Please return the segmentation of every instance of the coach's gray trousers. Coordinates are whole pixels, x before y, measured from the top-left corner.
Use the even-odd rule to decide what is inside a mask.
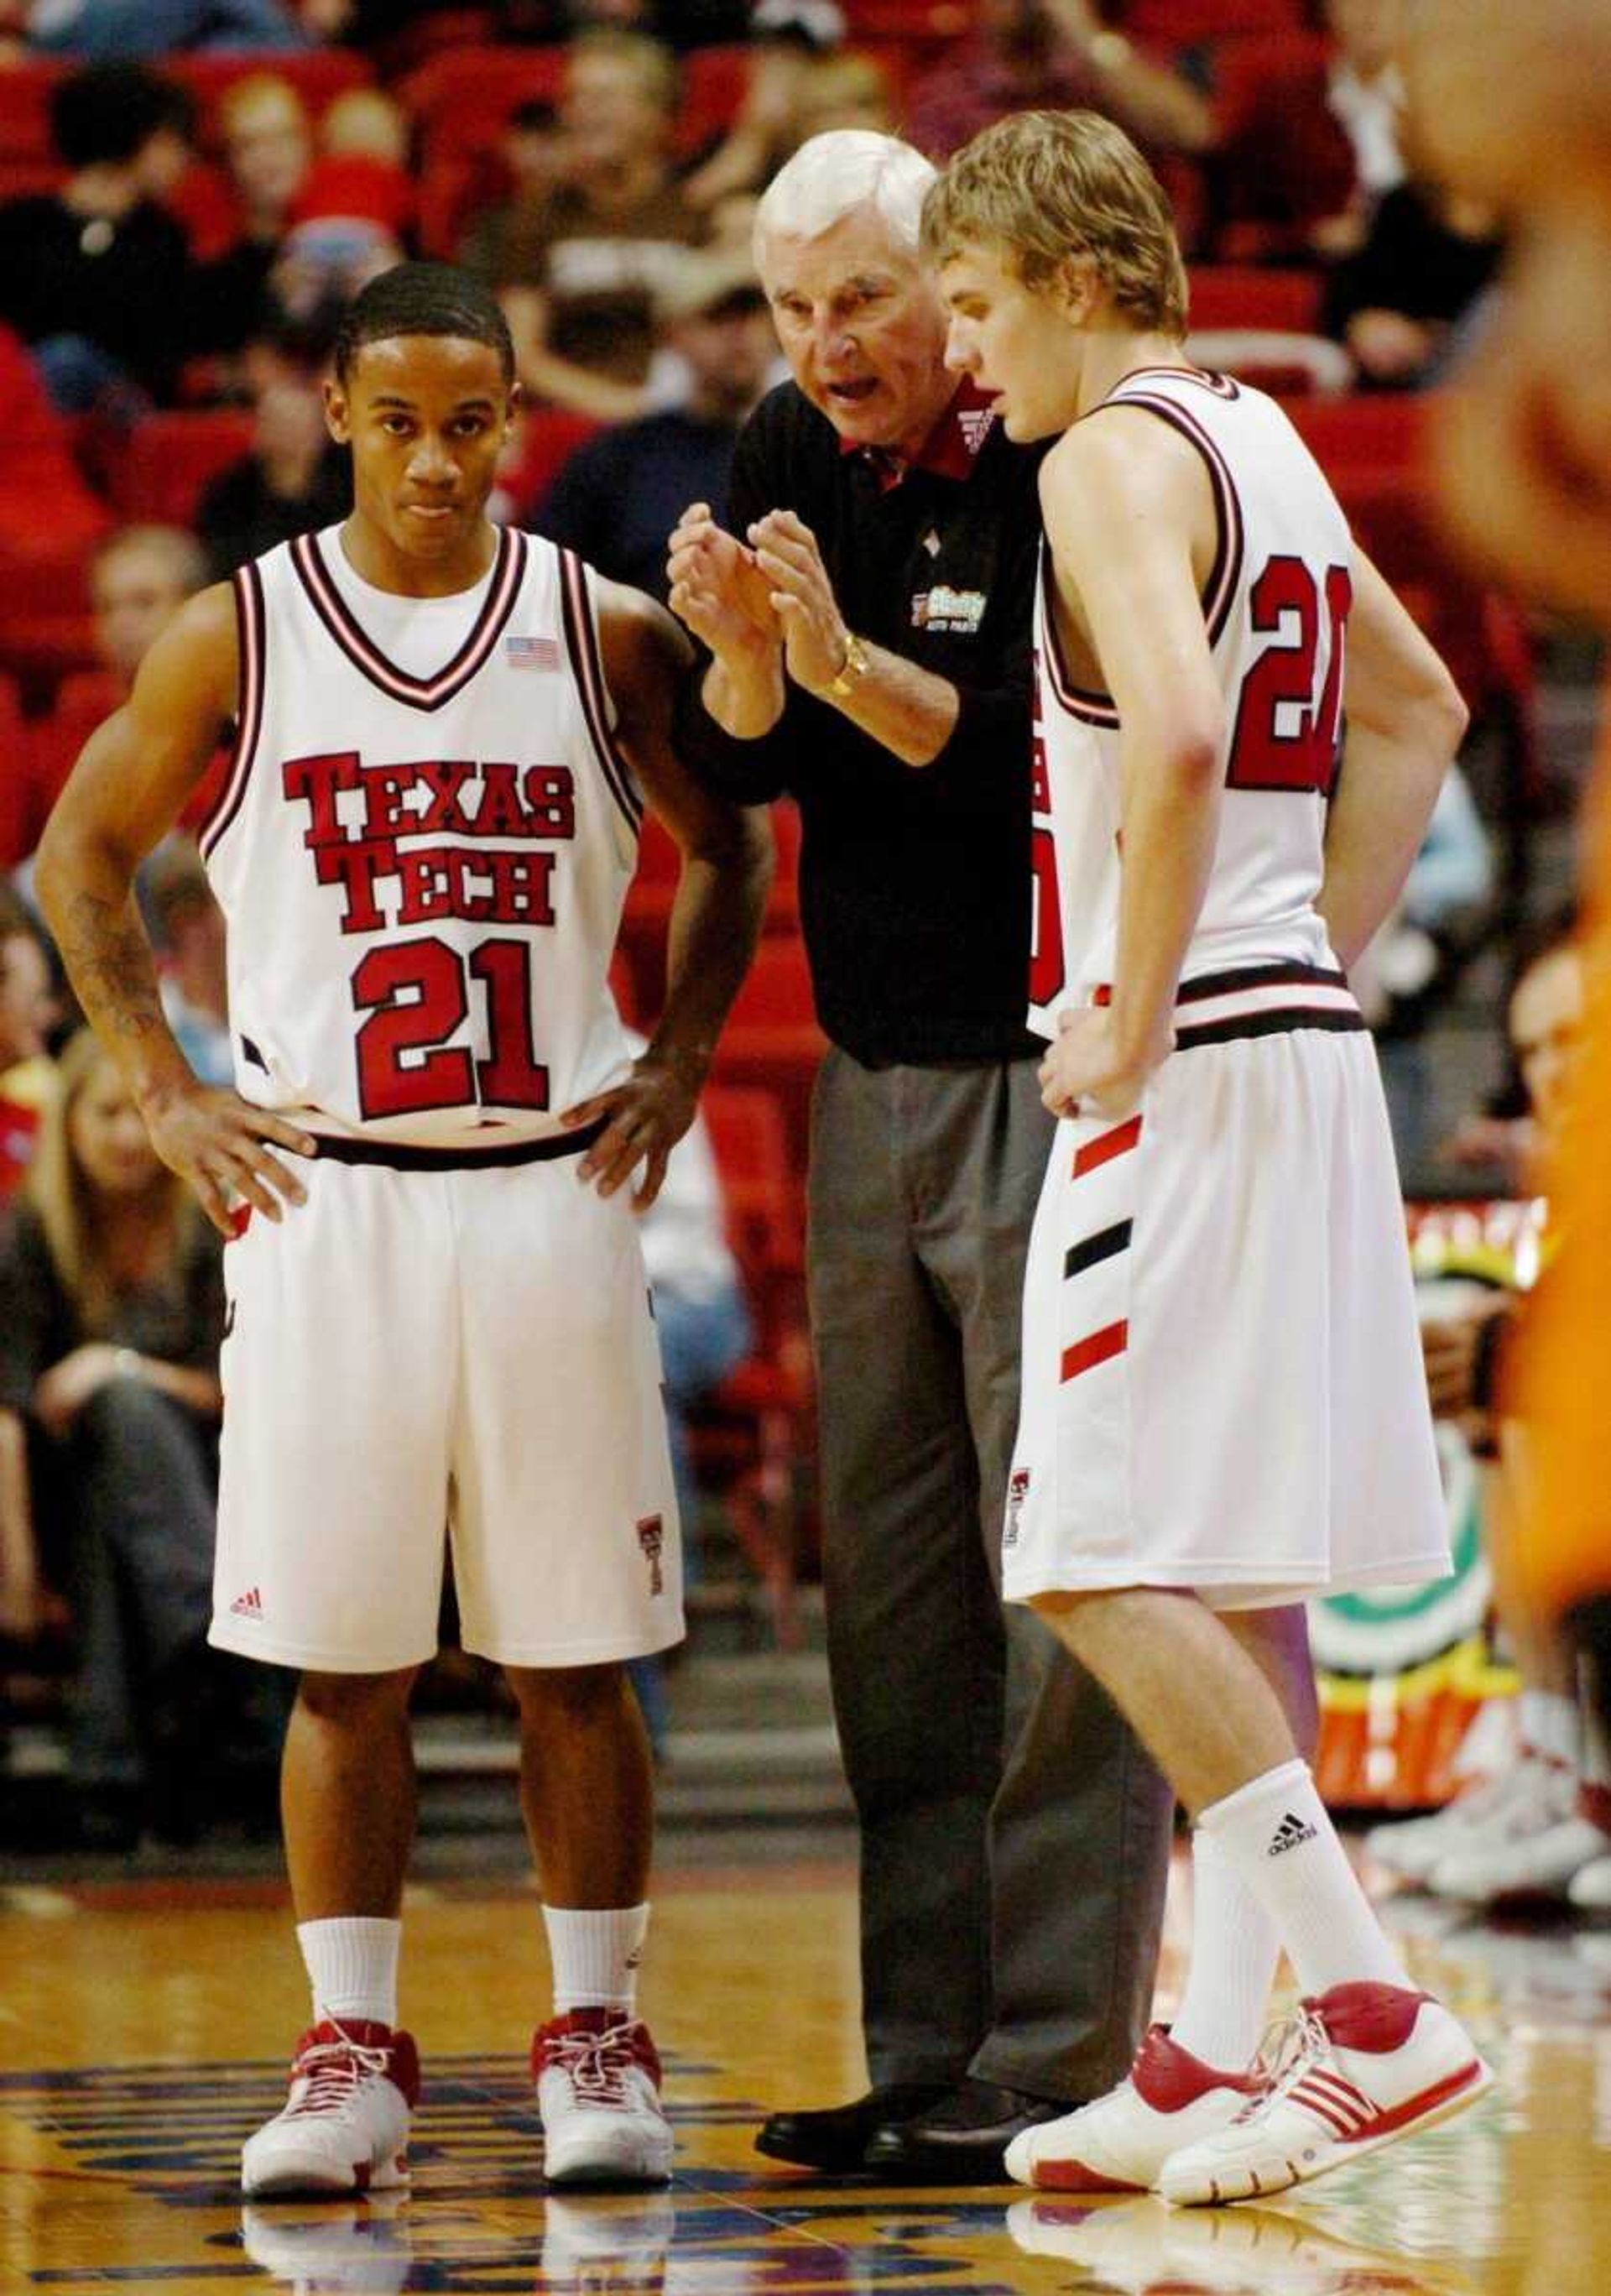
[[[1173,1798],[1104,1694],[1029,1611],[998,1601],[1004,1496],[1017,1421],[1022,1269],[1052,1132],[1031,1061],[977,1067],[869,1069],[830,1049],[815,1087],[809,1195],[809,1282],[820,1388],[828,1641],[836,1716],[861,1828],[862,2016],[872,2080],[953,2082],[966,2072],[1054,2098],[1087,2099],[1124,2074],[1150,2007],[1169,1849]]]

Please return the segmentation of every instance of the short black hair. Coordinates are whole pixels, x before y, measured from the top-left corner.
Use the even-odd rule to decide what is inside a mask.
[[[506,381],[513,382],[517,365],[508,322],[492,290],[471,272],[447,263],[410,260],[394,266],[370,282],[345,309],[336,335],[332,356],[335,376],[345,384],[360,349],[370,342],[412,335],[453,336],[484,343],[497,351]]]
[[[119,164],[133,160],[155,134],[167,127],[191,140],[193,135],[194,107],[184,88],[136,64],[105,64],[73,72],[56,86],[49,101],[52,144],[62,164],[74,170],[98,164]]]

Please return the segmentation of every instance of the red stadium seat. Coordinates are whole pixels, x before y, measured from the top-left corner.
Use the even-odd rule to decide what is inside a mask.
[[[1270,269],[1249,265],[1213,264],[1191,266],[1189,275],[1190,319],[1193,330],[1239,328],[1282,331],[1303,334],[1316,332],[1320,323],[1325,285],[1319,273],[1309,269]]]
[[[814,1380],[803,1292],[804,1206],[799,1160],[790,1152],[787,1127],[775,1097],[765,1090],[716,1085],[701,1098],[728,1212],[729,1235],[756,1324],[753,1351],[693,1414],[690,1433],[700,1480],[725,1487],[734,1529],[763,1587],[776,1640],[786,1648],[800,1640],[795,1595],[800,1566],[815,1538],[814,1512],[806,1497],[814,1447]]]
[[[1277,36],[1227,41],[1215,57],[1219,144],[1208,165],[1211,191],[1210,242],[1220,258],[1232,262],[1304,258],[1314,225],[1345,209],[1354,188],[1355,168],[1351,145],[1325,98],[1330,44],[1321,34],[1288,32]]]
[[[123,520],[191,526],[207,483],[250,448],[253,425],[250,414],[232,409],[152,414],[135,426],[109,473],[113,503]]]
[[[1165,52],[1188,47],[1212,46],[1239,35],[1262,33],[1290,37],[1301,29],[1306,12],[1301,0],[1129,0],[1116,12],[1125,34],[1149,48]]]
[[[52,683],[68,672],[92,665],[94,660],[94,633],[88,603],[83,549],[77,548],[58,555],[0,554],[0,597],[7,601],[0,619],[0,666],[18,670],[29,678]]]
[[[560,46],[515,47],[489,46],[437,53],[399,82],[394,92],[415,119],[420,129],[422,165],[429,167],[485,151],[496,145],[515,108],[534,98],[555,102],[560,92],[565,51]]]
[[[696,153],[727,133],[748,90],[752,53],[748,46],[733,45],[697,48],[683,58],[683,91],[675,138],[677,151],[685,156]]]
[[[12,869],[31,851],[37,836],[32,832],[33,805],[27,734],[17,685],[10,676],[0,675],[0,872]]]
[[[120,704],[124,694],[119,682],[105,669],[94,668],[69,673],[58,688],[54,706],[48,715],[33,722],[29,727],[30,783],[37,817],[34,824],[35,840],[90,734]]]

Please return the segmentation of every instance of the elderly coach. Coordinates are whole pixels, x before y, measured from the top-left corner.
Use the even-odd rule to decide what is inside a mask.
[[[1112,1708],[1027,1613],[1003,1617],[996,1594],[1016,1417],[1022,1263],[1051,1134],[1025,1021],[1030,947],[1031,614],[1039,521],[1035,452],[1010,446],[988,410],[944,367],[945,317],[917,252],[928,161],[892,137],[841,130],[809,141],[770,185],[756,217],[756,257],[793,378],[765,398],[740,437],[727,530],[695,504],[671,537],[671,604],[710,656],[679,711],[682,752],[714,787],[749,803],[792,794],[802,810],[801,909],[819,1015],[831,1043],[816,1086],[809,1195],[811,1310],[820,1372],[828,1642],[837,1718],[861,1827],[862,2010],[871,2090],[851,2104],[773,2113],[756,2141],[762,2152],[831,2173],[873,2167],[898,2180],[997,2180],[1010,2137],[1122,2079],[1149,2006],[1168,1849],[1168,1797]]]

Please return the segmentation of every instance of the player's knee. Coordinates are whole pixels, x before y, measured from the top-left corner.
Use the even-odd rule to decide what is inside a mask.
[[[405,1713],[419,1669],[414,1667],[376,1675],[304,1672],[298,1680],[297,1708],[307,1718],[326,1726],[355,1728],[383,1726],[387,1721]]]
[[[624,1666],[613,1663],[566,1669],[507,1669],[507,1677],[526,1723],[564,1730],[601,1725],[626,1710],[626,1682]]]

